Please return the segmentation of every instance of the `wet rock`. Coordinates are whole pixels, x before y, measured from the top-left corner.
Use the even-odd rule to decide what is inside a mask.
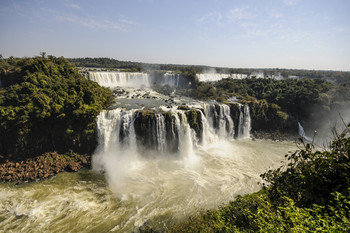
[[[16,162],[6,161],[0,164],[0,181],[10,182],[14,181],[18,182],[39,180],[51,177],[61,172],[66,171],[77,171],[84,167],[90,168],[91,156],[87,155],[82,155],[74,153],[60,154],[54,152],[50,152],[37,157],[24,160]]]

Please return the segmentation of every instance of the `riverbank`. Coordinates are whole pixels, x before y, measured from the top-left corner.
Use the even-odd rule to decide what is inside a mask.
[[[54,176],[63,171],[75,172],[83,168],[91,168],[91,155],[81,155],[73,152],[64,154],[59,154],[56,152],[48,152],[41,155],[33,158],[29,158],[21,161],[11,161],[7,160],[3,161],[0,161],[0,182],[15,182],[22,183],[20,182],[39,180],[45,179]]]

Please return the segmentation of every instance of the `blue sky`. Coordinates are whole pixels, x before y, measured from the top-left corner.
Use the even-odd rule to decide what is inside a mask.
[[[42,51],[55,56],[76,57],[107,57],[124,60],[155,63],[190,64],[226,67],[277,68],[290,68],[334,70],[350,70],[350,0],[195,0],[0,0],[0,53],[5,57],[14,56],[18,57],[38,55]]]

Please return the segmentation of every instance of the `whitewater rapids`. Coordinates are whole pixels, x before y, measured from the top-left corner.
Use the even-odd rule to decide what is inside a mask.
[[[214,208],[233,199],[238,195],[254,192],[261,188],[258,184],[260,180],[259,175],[269,169],[278,167],[287,152],[296,148],[292,142],[275,142],[264,140],[245,140],[219,140],[215,143],[197,148],[194,162],[187,158],[179,158],[166,156],[154,158],[144,158],[129,154],[118,156],[120,161],[114,161],[115,173],[109,173],[107,177],[96,172],[87,170],[76,173],[62,173],[52,179],[20,185],[8,184],[0,184],[0,231],[7,232],[129,232],[136,231],[145,224],[158,228],[165,228],[203,209]]]

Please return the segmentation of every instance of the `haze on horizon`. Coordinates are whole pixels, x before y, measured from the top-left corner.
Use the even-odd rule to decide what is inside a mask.
[[[99,1],[89,0],[60,0],[56,1],[32,0],[1,0],[0,5],[0,53],[5,57],[37,56],[41,51],[55,56],[74,57],[103,57],[140,62],[199,65],[240,68],[282,68],[350,71],[350,1],[344,0],[263,0],[180,0],[176,1],[164,0],[103,0]]]

